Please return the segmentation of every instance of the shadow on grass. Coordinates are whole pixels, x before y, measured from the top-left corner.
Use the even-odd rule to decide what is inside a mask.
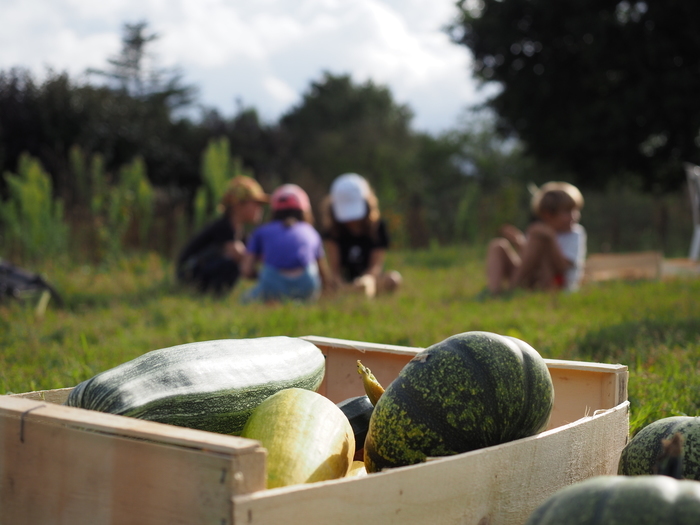
[[[605,327],[598,330],[589,332],[574,345],[573,354],[581,358],[602,362],[622,362],[632,364],[646,361],[661,349],[666,349],[700,344],[700,318],[684,318],[680,319],[642,319]]]

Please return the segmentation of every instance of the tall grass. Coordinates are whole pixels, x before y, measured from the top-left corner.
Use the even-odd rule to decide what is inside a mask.
[[[1,233],[0,245],[4,245],[8,253],[24,259],[33,261],[43,258],[51,258],[67,250],[68,229],[63,216],[63,202],[59,199],[54,199],[51,179],[39,161],[24,153],[19,161],[17,174],[6,172],[4,177],[8,187],[9,197],[6,201],[0,200],[0,228]]]
[[[219,213],[218,206],[226,190],[228,182],[237,175],[245,175],[252,176],[253,174],[243,169],[241,161],[231,156],[230,151],[229,141],[226,137],[210,140],[202,158],[201,171],[203,185],[196,191],[194,203],[194,225],[197,230],[207,222],[213,219]]]
[[[626,364],[629,368],[632,432],[658,418],[679,414],[696,415],[700,414],[700,378],[696,373],[700,355],[700,280],[612,282],[589,285],[576,294],[518,293],[506,299],[476,299],[485,282],[481,251],[459,246],[390,254],[388,265],[402,272],[406,284],[398,294],[369,300],[356,296],[328,296],[314,304],[240,305],[237,298],[251,283],[244,282],[226,298],[216,299],[198,296],[177,287],[172,278],[172,265],[155,254],[118,261],[110,266],[59,267],[48,264],[42,269],[63,293],[67,306],[63,309],[49,308],[44,318],[37,318],[31,305],[0,304],[0,393],[69,387],[93,375],[152,349],[201,340],[279,335],[319,335],[390,344],[425,347],[454,334],[471,330],[485,330],[518,337],[532,344],[544,357]]]

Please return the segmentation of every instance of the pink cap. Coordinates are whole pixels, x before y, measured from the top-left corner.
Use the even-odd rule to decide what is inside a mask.
[[[272,194],[271,199],[271,208],[276,211],[291,209],[297,209],[303,211],[310,211],[311,207],[309,198],[307,194],[302,188],[295,184],[284,184],[276,189]]]

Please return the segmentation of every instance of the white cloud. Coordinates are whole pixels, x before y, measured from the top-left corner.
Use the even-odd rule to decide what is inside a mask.
[[[180,66],[186,82],[200,86],[200,99],[205,105],[217,107],[225,115],[236,110],[235,100],[240,97],[246,105],[255,107],[267,120],[273,120],[297,102],[312,80],[317,80],[324,70],[339,74],[350,73],[357,83],[372,79],[375,83],[388,85],[398,102],[410,105],[416,115],[414,124],[417,128],[438,131],[452,125],[463,106],[477,99],[468,71],[469,58],[466,49],[452,44],[441,29],[454,17],[454,0],[357,0],[350,2],[337,0],[99,0],[1,0],[0,8],[3,31],[0,35],[0,70],[22,65],[40,75],[46,66],[79,75],[88,67],[105,67],[107,58],[119,53],[122,24],[145,20],[160,37],[152,49],[163,66]]]
[[[268,77],[263,80],[263,85],[265,89],[279,104],[279,105],[290,106],[297,100],[297,93],[289,84],[278,78],[274,77]]]

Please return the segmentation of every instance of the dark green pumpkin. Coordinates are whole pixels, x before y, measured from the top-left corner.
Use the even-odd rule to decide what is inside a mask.
[[[337,404],[338,408],[345,414],[353,430],[356,448],[354,452],[359,452],[363,448],[374,406],[367,395],[349,398]]]
[[[317,391],[325,372],[325,359],[319,348],[304,339],[279,336],[244,339],[232,339],[197,342],[151,351],[80,383],[69,394],[66,405],[214,432],[235,434],[241,431],[252,411],[265,399],[280,390],[295,387]]]
[[[680,433],[683,438],[682,459],[682,469],[681,473],[683,478],[700,481],[700,417],[691,417],[679,416],[661,419],[646,426],[638,432],[622,451],[618,469],[618,473],[624,475],[637,475],[654,474],[658,459],[662,451],[662,441],[670,438],[676,433]]]
[[[554,392],[550,375],[544,360],[532,347],[520,340],[487,332],[468,332],[453,336],[420,352],[404,367],[379,400],[372,414],[364,450],[365,464],[368,472],[422,462],[428,457],[452,455],[506,442],[536,434],[546,428],[553,404]]]
[[[688,480],[680,481],[667,476],[598,476],[572,485],[558,491],[535,510],[529,518],[525,525],[700,525],[700,483]]]

